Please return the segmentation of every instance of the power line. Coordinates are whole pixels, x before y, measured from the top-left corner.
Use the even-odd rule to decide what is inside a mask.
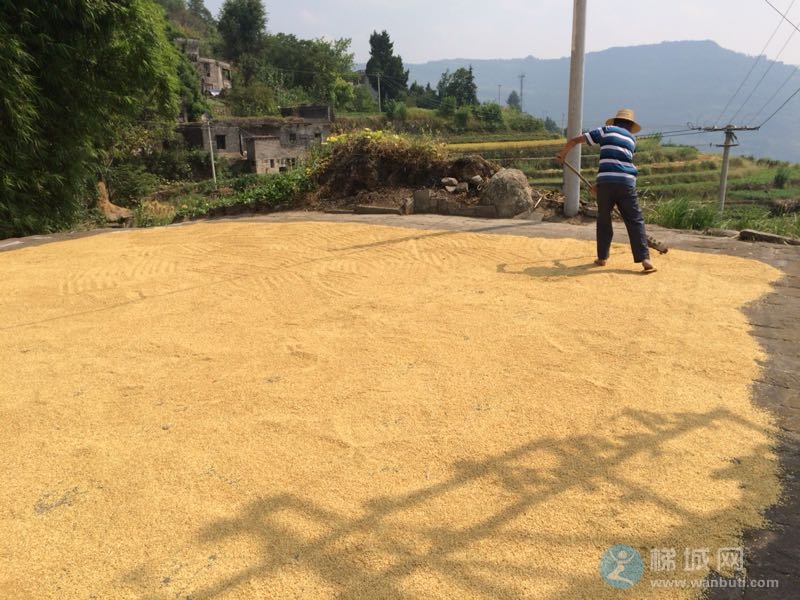
[[[798,88],[785,102],[762,123],[758,127],[763,127],[767,123],[779,112],[800,92],[800,88]]]
[[[778,94],[788,83],[798,70],[800,67],[795,66],[789,75],[768,100],[764,104],[752,117],[750,120],[752,123],[765,109],[775,98]]]
[[[747,74],[742,81],[721,112],[714,124],[715,127],[722,118],[751,75],[761,59],[765,54],[767,48],[783,24],[783,20],[781,20],[765,44],[760,54],[756,58]],[[797,0],[792,0],[792,3],[787,10],[787,14],[795,2]],[[735,115],[731,120],[732,122],[735,118]]]
[[[787,100],[782,104],[763,122],[757,127],[763,127],[767,123],[775,116],[800,92],[800,87],[795,92],[791,94]],[[770,0],[764,0],[770,7],[781,15],[782,19],[791,25],[796,31],[800,31],[799,27],[791,21],[789,20],[787,16],[780,12],[780,10],[775,7]],[[785,81],[783,85],[785,85]]]
[[[730,120],[734,121],[752,97],[761,84],[772,69],[777,63],[776,61],[772,61],[764,73],[737,112]],[[776,59],[780,57],[786,47],[793,36],[795,32],[792,31],[777,56]]]

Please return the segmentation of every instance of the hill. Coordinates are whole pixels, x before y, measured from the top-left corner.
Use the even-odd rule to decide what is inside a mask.
[[[602,122],[622,106],[633,107],[644,126],[643,134],[687,129],[687,123],[703,126],[723,125],[732,120],[737,125],[760,125],[800,87],[800,74],[797,67],[724,49],[712,41],[680,41],[640,46],[615,48],[587,54],[585,63],[584,126],[589,127]],[[409,80],[435,86],[444,71],[472,65],[480,101],[506,100],[510,91],[520,89],[519,75],[524,73],[523,108],[531,114],[564,123],[568,96],[569,58],[540,59],[530,56],[522,59],[487,60],[453,59],[406,65],[410,72]],[[800,98],[794,98],[758,131],[742,133],[733,153],[800,162]],[[714,145],[722,143],[724,136],[719,133],[676,137],[675,142],[694,144],[708,151],[715,151]],[[734,94],[752,69],[749,79],[734,99]]]

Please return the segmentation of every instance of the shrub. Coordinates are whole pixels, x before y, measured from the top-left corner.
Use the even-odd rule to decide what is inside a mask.
[[[485,130],[490,131],[496,131],[504,127],[503,113],[499,104],[493,102],[489,102],[478,105],[474,109],[475,116],[482,125]]]
[[[471,114],[470,106],[463,106],[458,108],[455,112],[453,116],[454,127],[458,130],[465,130],[468,128]]]
[[[788,181],[790,177],[790,173],[788,169],[784,167],[780,167],[777,171],[773,179],[773,186],[778,189],[783,189]]]
[[[456,99],[452,97],[448,96],[443,98],[441,103],[437,111],[437,114],[442,117],[447,118],[452,117],[455,113],[457,106]]]
[[[686,197],[664,201],[657,203],[653,209],[651,219],[654,223],[667,227],[677,229],[704,230],[714,226],[717,221],[718,215],[715,207],[708,203],[692,202]]]
[[[109,193],[109,198],[112,202],[121,206],[133,206],[142,198],[151,194],[156,190],[159,183],[159,177],[148,172],[144,165],[127,162],[120,162],[109,168],[106,177],[106,181]]]

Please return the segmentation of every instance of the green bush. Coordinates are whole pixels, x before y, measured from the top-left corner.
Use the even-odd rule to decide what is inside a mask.
[[[259,175],[252,179],[250,185],[246,186],[243,190],[234,196],[233,202],[245,204],[258,208],[273,208],[280,205],[292,204],[300,194],[309,191],[313,187],[306,169],[295,169],[290,171],[275,174]]]
[[[147,171],[144,165],[126,162],[113,165],[108,171],[106,177],[106,182],[109,193],[109,199],[115,204],[122,206],[134,206],[140,199],[153,193],[157,188],[160,180],[158,176]]]
[[[675,229],[703,230],[715,226],[718,218],[718,214],[715,207],[709,203],[692,202],[687,198],[683,197],[660,202],[655,205],[651,214],[651,220],[655,223],[662,226]]]
[[[457,108],[457,103],[455,98],[448,96],[443,98],[439,107],[436,113],[441,117],[448,118],[454,116]]]
[[[504,128],[504,119],[502,110],[499,104],[492,102],[487,102],[474,107],[474,114],[476,118],[481,124],[486,131],[496,131]]]
[[[783,189],[786,185],[790,178],[790,171],[784,167],[780,167],[777,171],[773,179],[773,186],[778,189]]]

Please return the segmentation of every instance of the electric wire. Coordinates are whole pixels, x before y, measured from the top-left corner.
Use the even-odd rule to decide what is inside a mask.
[[[775,116],[800,92],[800,88],[799,88],[794,92],[766,119],[757,127],[760,128],[767,124]],[[770,0],[764,0],[771,8],[780,14],[783,19],[793,27],[796,31],[800,31],[800,29],[796,24],[789,20],[787,16],[780,12],[780,10],[775,7]]]
[[[766,50],[784,23],[781,19],[778,24],[751,66],[750,69],[734,93],[728,101],[718,117],[714,123],[714,127],[716,127],[736,97],[742,89],[747,81],[750,77],[763,56],[765,55]],[[794,4],[797,0],[792,0],[791,4],[787,10],[787,14]]]
[[[788,83],[797,72],[800,67],[796,65],[789,75],[773,94],[755,114],[751,117],[750,122],[754,122],[762,113],[766,108],[775,98],[780,92]]]
[[[771,61],[768,67],[738,110],[731,119],[731,122],[735,121],[736,117],[739,115],[750,100],[773,68],[777,64],[777,60],[782,54],[789,42],[797,31],[792,31],[790,35],[778,53],[775,60]]]

